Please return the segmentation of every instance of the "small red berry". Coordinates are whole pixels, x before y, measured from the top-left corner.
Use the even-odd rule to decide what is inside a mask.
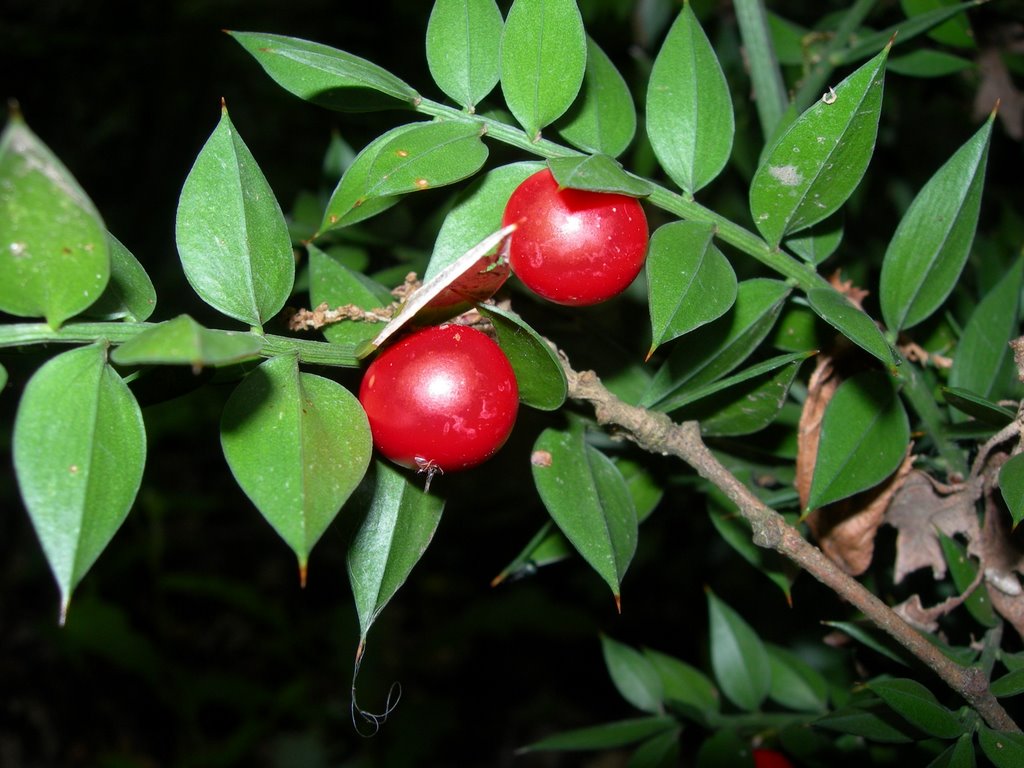
[[[385,456],[398,464],[429,473],[466,469],[485,461],[502,447],[514,426],[518,409],[518,387],[511,364],[499,346],[484,333],[466,326],[447,324],[417,330],[384,349],[365,371],[358,396],[368,417],[375,446]]]
[[[774,749],[762,748],[753,749],[753,755],[755,768],[793,768],[792,764],[787,757]]]
[[[524,180],[511,195],[503,214],[503,225],[515,223],[517,228],[510,237],[509,258],[511,269],[527,287],[542,297],[560,304],[580,306],[600,303],[624,291],[641,271],[646,257],[649,236],[646,217],[637,199],[616,193],[585,191],[560,187],[549,170],[543,169]]]

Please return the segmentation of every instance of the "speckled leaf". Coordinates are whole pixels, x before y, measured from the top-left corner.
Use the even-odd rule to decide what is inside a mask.
[[[709,641],[712,667],[721,692],[735,705],[746,712],[757,710],[768,695],[771,683],[771,669],[769,656],[762,641],[746,621],[732,608],[710,591],[707,591],[710,631]]]
[[[693,194],[714,179],[722,170],[729,158],[735,130],[733,110],[729,89],[716,55],[690,6],[686,2],[670,29],[653,65],[647,91],[646,111],[647,131],[653,150],[666,174],[688,194]]]
[[[480,305],[479,310],[483,316],[490,320],[497,335],[497,340],[512,365],[518,383],[520,400],[526,405],[542,410],[556,410],[566,401],[568,386],[565,372],[553,350],[540,336],[515,313],[494,306]]]
[[[348,550],[347,567],[359,621],[361,638],[363,642],[376,618],[404,582],[429,545],[440,522],[444,504],[442,497],[425,493],[415,479],[385,462],[375,461],[373,472],[364,485],[367,498],[360,498],[359,509],[364,510],[362,522]]]
[[[1010,512],[1015,528],[1024,518],[1024,454],[1017,454],[1003,464],[999,472],[999,485],[1002,496]]]
[[[978,740],[986,757],[991,761],[995,768],[1018,768],[1024,764],[1024,737],[1019,733],[993,730],[981,724],[978,730]]]
[[[553,158],[547,161],[553,176],[561,187],[600,192],[616,193],[636,197],[644,197],[650,194],[653,189],[652,185],[645,180],[627,173],[618,162],[608,155],[597,154],[591,155]]]
[[[67,319],[87,308],[99,298],[110,277],[110,259],[105,227],[92,202],[65,166],[29,128],[19,114],[14,113],[0,136],[0,310],[20,317],[44,317],[51,327],[57,328]]]
[[[61,619],[62,623],[74,589],[109,543],[129,512],[140,486],[146,454],[146,437],[140,408],[124,381],[107,363],[105,345],[97,344],[61,353],[40,367],[26,385],[15,418],[12,445],[15,472],[21,494],[61,594]]]
[[[841,207],[858,185],[866,170],[873,153],[882,99],[885,62],[889,46],[827,93],[793,122],[767,151],[751,182],[750,205],[755,225],[770,245],[777,246],[785,235],[805,228],[825,219]]]
[[[631,93],[626,83],[610,59],[596,43],[587,37],[587,61],[584,80],[579,96],[557,127],[561,137],[574,146],[586,152],[618,157],[630,144],[636,131],[636,113]]]
[[[632,498],[620,472],[606,456],[587,443],[582,428],[565,431],[546,429],[534,444],[533,477],[542,500],[552,518],[580,554],[609,585],[618,604],[621,591],[621,581],[635,552],[637,540],[637,517]],[[546,460],[537,460],[537,456],[545,456]]]
[[[303,99],[333,109],[344,111],[359,111],[397,107],[396,100],[412,105],[419,97],[416,91],[394,75],[373,63],[343,51],[325,45],[296,38],[271,34],[231,31],[230,35],[247,50],[276,82],[286,90]]]
[[[507,16],[501,42],[501,88],[508,108],[530,137],[539,137],[540,131],[567,111],[579,93],[585,74],[587,47],[583,22],[575,0],[514,0]]]
[[[361,273],[348,268],[314,245],[308,245],[309,259],[310,301],[312,309],[326,303],[331,310],[340,306],[351,305],[368,310],[388,307],[394,300],[388,289]],[[322,331],[327,340],[336,344],[349,344],[354,348],[374,337],[380,331],[381,323],[357,321],[342,321],[325,326]]]
[[[100,298],[83,313],[89,317],[106,320],[124,319],[131,322],[143,322],[150,317],[155,308],[157,299],[155,289],[150,278],[136,258],[115,236],[107,234],[111,264],[110,279]]]
[[[889,331],[893,333],[915,326],[929,317],[942,305],[958,281],[971,249],[979,216],[989,143],[994,113],[985,125],[936,172],[920,191],[904,215],[886,251],[881,270],[879,296],[883,318]]]
[[[815,313],[850,340],[875,357],[888,367],[893,369],[899,359],[874,320],[861,309],[857,307],[836,290],[824,288],[813,288],[807,294],[808,302]]]
[[[818,449],[806,512],[875,486],[891,474],[904,458],[910,439],[909,419],[889,378],[879,371],[864,371],[843,381],[826,408],[822,421]]]
[[[489,94],[498,82],[500,70],[500,45],[503,22],[500,10],[494,0],[435,0],[429,19],[426,34],[426,55],[431,74],[440,89],[457,103],[470,111]]]
[[[221,425],[221,444],[231,471],[250,500],[296,554],[303,584],[310,552],[364,476],[373,451],[368,420],[356,397],[335,381],[300,371],[295,356],[283,356],[269,359],[245,377],[226,402]]]
[[[159,364],[176,364],[189,365],[196,369],[201,367],[228,364],[258,357],[263,344],[261,337],[251,333],[207,329],[200,325],[188,315],[181,315],[176,318],[153,326],[133,337],[114,350],[110,356],[118,365]]]
[[[221,119],[197,158],[184,184],[177,209],[176,242],[186,277],[201,298],[220,312],[252,326],[260,326],[282,308],[293,288],[295,267],[289,232],[280,207],[263,173],[230,120],[226,108],[222,108]]]
[[[650,316],[652,328],[652,344],[648,357],[660,345],[716,319],[728,311],[735,301],[737,292],[737,279],[730,263],[713,242],[714,230],[710,225],[686,221],[664,224],[656,230],[651,238],[646,265]]]

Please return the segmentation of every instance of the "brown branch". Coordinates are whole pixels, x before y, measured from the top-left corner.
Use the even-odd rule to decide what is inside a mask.
[[[777,512],[764,504],[717,460],[704,443],[697,422],[674,423],[667,415],[627,404],[608,391],[593,371],[577,372],[562,357],[569,383],[569,397],[592,404],[598,422],[604,426],[614,426],[647,452],[680,458],[730,498],[753,528],[753,540],[756,545],[776,550],[862,612],[865,616],[926,665],[979,712],[989,726],[995,729],[1020,732],[1019,727],[989,690],[987,676],[981,669],[962,667],[948,658],[884,602],[830,560]]]

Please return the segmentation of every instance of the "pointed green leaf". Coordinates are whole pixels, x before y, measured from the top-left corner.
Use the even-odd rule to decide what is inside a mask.
[[[778,245],[784,236],[810,226],[825,219],[841,207],[858,185],[866,170],[873,153],[882,99],[886,48],[827,93],[792,123],[767,152],[753,178],[750,189],[750,205],[755,224],[762,235],[773,246]]]
[[[679,763],[681,727],[678,727],[647,739],[644,743],[640,744],[630,758],[626,768],[672,768]]]
[[[617,600],[621,592],[621,581],[635,552],[637,540],[637,520],[632,498],[620,472],[608,458],[586,442],[582,429],[567,431],[547,429],[540,436],[534,445],[534,456],[547,456],[548,460],[535,459],[532,463],[533,477],[542,500],[552,518],[580,554],[608,584]]]
[[[878,680],[868,684],[869,688],[881,698],[894,710],[909,722],[929,735],[939,738],[950,739],[959,737],[966,729],[953,712],[942,706],[926,687],[914,680],[905,678]]]
[[[921,48],[902,55],[891,57],[887,64],[887,71],[906,76],[924,78],[942,77],[962,72],[977,66],[971,60],[945,51]]]
[[[734,727],[725,726],[716,731],[703,741],[697,753],[695,768],[723,768],[727,766],[731,768],[756,768],[749,739],[739,735]]]
[[[753,532],[750,523],[739,514],[734,503],[716,489],[708,493],[707,498],[708,513],[716,530],[728,544],[748,562],[781,590],[787,601],[791,602],[791,589],[797,573],[789,562],[775,551],[759,547],[753,543]]]
[[[508,13],[501,41],[501,88],[510,111],[531,138],[538,138],[541,130],[566,112],[576,98],[584,78],[587,55],[586,37],[581,16],[575,0],[515,0]]]
[[[877,485],[894,472],[904,458],[910,439],[909,419],[889,378],[881,372],[865,371],[843,381],[826,408],[822,421],[818,448],[807,506],[807,512]]]
[[[545,167],[539,162],[528,161],[514,163],[494,168],[477,179],[457,196],[455,203],[447,213],[435,240],[433,251],[423,277],[424,282],[428,282],[445,268],[462,257],[469,247],[481,241],[487,236],[501,228],[503,212],[512,193],[527,177]]]
[[[746,711],[756,711],[768,695],[771,684],[771,669],[769,656],[763,643],[756,633],[736,611],[708,590],[707,597],[710,625],[710,638],[711,664],[721,692],[735,705]]]
[[[479,129],[471,123],[451,122],[421,122],[398,127],[379,137],[360,152],[335,189],[328,204],[321,227],[323,231],[353,224],[383,211],[395,204],[396,196],[446,185],[462,180],[479,170],[487,158],[488,150],[481,140]]]
[[[717,712],[720,708],[719,695],[711,681],[701,671],[679,659],[651,649],[644,649],[644,654],[660,676],[665,702],[673,701],[689,705],[701,712]]]
[[[1024,669],[1017,669],[1006,674],[992,681],[990,685],[990,690],[992,694],[1000,698],[1016,696],[1024,692]]]
[[[16,112],[0,135],[0,310],[20,317],[44,317],[51,328],[57,328],[67,319],[87,308],[100,297],[109,279],[110,259],[105,227],[92,202],[65,166],[29,128]]]
[[[923,187],[903,217],[886,251],[880,277],[880,300],[883,317],[890,332],[895,333],[914,326],[931,316],[943,303],[958,281],[971,249],[979,216],[989,142],[994,113],[983,127],[949,159]]]
[[[976,768],[975,754],[972,734],[963,734],[951,745],[933,761],[926,768]]]
[[[813,311],[842,334],[890,368],[898,364],[898,357],[875,322],[863,310],[858,308],[835,289],[815,288],[808,292],[807,299]]]
[[[479,102],[487,96],[498,82],[500,70],[500,45],[503,22],[500,10],[494,0],[435,0],[429,19],[426,34],[426,51],[428,64],[432,77],[442,91],[460,105],[471,112]]]
[[[953,16],[942,23],[929,29],[928,36],[935,41],[951,46],[968,49],[973,49],[978,46],[968,18],[963,9],[981,4],[977,1],[970,3],[959,3],[955,0],[900,0],[900,5],[910,21],[921,16],[928,16],[938,11],[953,12]]]
[[[272,79],[286,90],[303,99],[331,109],[343,111],[361,111],[395,107],[394,99],[412,105],[420,98],[416,91],[397,77],[375,64],[346,52],[317,43],[290,37],[271,34],[231,31],[230,35],[252,55]]]
[[[712,226],[694,222],[680,221],[662,225],[652,234],[646,265],[646,271],[652,332],[652,353],[657,346],[680,336],[723,315],[736,301],[737,279],[730,263],[713,242],[714,232]]]
[[[97,344],[58,354],[37,370],[26,386],[15,417],[12,445],[15,472],[21,494],[61,593],[61,618],[65,614],[74,589],[110,541],[126,517],[140,487],[146,452],[146,439],[140,408],[122,378],[106,363],[106,347]]]
[[[836,55],[836,64],[847,64],[874,54],[881,49],[896,35],[895,45],[902,45],[926,33],[935,31],[952,17],[966,9],[978,6],[983,0],[970,0],[960,3],[939,0],[938,5],[946,7],[918,8],[914,13],[908,13],[909,18],[877,32],[856,35],[851,38],[853,44]]]
[[[566,400],[568,388],[566,374],[555,353],[543,339],[515,313],[488,305],[480,305],[479,310],[494,326],[498,342],[513,367],[519,388],[520,401],[539,410],[557,410]]]
[[[946,562],[955,587],[961,595],[973,584],[979,568],[968,555],[966,547],[938,530],[938,538]],[[992,627],[998,624],[986,583],[984,581],[976,585],[963,604],[976,620],[987,627]]]
[[[614,685],[622,697],[636,708],[653,714],[662,713],[663,690],[660,675],[650,660],[643,654],[629,646],[602,634],[601,639],[602,651],[605,664]]]
[[[785,247],[791,250],[810,264],[818,266],[837,250],[842,240],[844,232],[843,217],[840,212],[820,222],[785,240]]]
[[[220,122],[199,154],[183,186],[177,210],[176,238],[179,254],[187,279],[203,300],[224,314],[253,326],[260,326],[280,310],[292,291],[295,267],[290,238],[282,211],[258,165],[230,120],[226,108],[222,108]]]
[[[730,311],[718,319],[700,328],[685,339],[676,343],[672,352],[653,378],[642,400],[643,405],[654,406],[716,380],[727,374],[745,360],[769,333],[789,293],[789,289],[782,281],[756,278],[739,283],[735,302]]]
[[[771,667],[771,687],[768,696],[775,702],[791,710],[809,712],[821,712],[827,709],[828,701],[828,683],[822,675],[797,655],[784,648],[770,644],[766,646]]]
[[[944,400],[959,411],[989,425],[997,427],[1002,427],[1011,422],[1015,415],[1014,411],[988,399],[962,389],[942,386],[941,390]]]
[[[1017,454],[1004,463],[999,472],[999,485],[1002,496],[1009,510],[1015,527],[1024,519],[1024,454]]]
[[[628,86],[610,59],[593,39],[587,37],[587,60],[584,80],[579,96],[557,127],[559,135],[572,145],[586,152],[617,157],[631,144],[636,128],[636,114],[631,93]]]
[[[552,563],[559,562],[571,556],[573,551],[572,546],[561,532],[555,528],[553,520],[548,519],[515,558],[492,580],[491,585],[496,586],[504,582],[533,575],[539,568]]]
[[[124,319],[133,322],[143,322],[150,317],[155,308],[157,299],[153,283],[142,266],[131,252],[112,234],[107,233],[110,258],[110,279],[99,299],[84,312],[87,316],[104,320]]]
[[[594,155],[562,157],[549,159],[548,164],[556,181],[562,187],[600,192],[615,193],[636,197],[648,196],[654,188],[647,181],[626,172],[618,162],[608,155],[596,154]]]
[[[296,554],[303,582],[310,552],[360,482],[369,464],[372,448],[368,419],[354,395],[334,381],[300,371],[294,356],[282,356],[268,360],[247,375],[226,402],[221,425],[221,444],[231,471],[246,495]]]
[[[729,89],[716,55],[688,2],[673,23],[654,63],[648,86],[646,107],[647,131],[653,150],[666,174],[686,193],[692,195],[711,181],[721,172],[730,155],[735,128],[733,110]]]
[[[1000,376],[1012,360],[1012,353],[1008,343],[1019,335],[1018,325],[1020,294],[1024,279],[1024,259],[1019,258],[1006,273],[1004,278],[990,290],[973,312],[957,345],[948,382],[950,387],[967,390],[988,399],[999,399],[1003,394],[1008,377]]]
[[[332,310],[340,306],[353,305],[361,309],[370,310],[388,307],[394,300],[388,289],[372,280],[361,273],[348,268],[327,253],[310,244],[308,248],[309,259],[310,303],[314,309],[325,303]],[[374,337],[382,327],[381,323],[358,321],[342,321],[325,326],[322,330],[328,341],[337,344],[348,344],[355,348]]]
[[[550,750],[566,751],[611,749],[630,745],[674,728],[676,722],[674,718],[667,716],[649,716],[618,721],[574,730],[551,736],[518,750],[523,753]]]
[[[844,733],[883,743],[908,743],[919,739],[919,733],[879,700],[869,705],[843,707],[814,721],[814,726]]]
[[[118,365],[159,364],[178,364],[189,365],[196,369],[201,367],[228,364],[258,357],[264,342],[259,336],[246,332],[236,332],[206,329],[187,315],[181,315],[176,318],[156,325],[131,338],[112,352],[111,357]]]
[[[833,621],[823,621],[824,625],[837,629],[863,645],[881,655],[904,666],[911,666],[912,662],[910,657],[902,646],[898,645],[891,637],[872,625],[861,623]]]
[[[1024,737],[1019,733],[993,730],[983,725],[978,729],[978,739],[984,753],[996,768],[1018,768],[1024,764]]]

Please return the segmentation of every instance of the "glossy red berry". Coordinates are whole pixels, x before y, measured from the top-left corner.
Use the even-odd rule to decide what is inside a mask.
[[[546,299],[561,304],[579,306],[596,304],[616,296],[627,288],[643,267],[648,245],[648,228],[645,214],[639,202],[634,198],[619,194],[560,188],[549,170],[545,169],[525,179],[511,195],[504,212],[503,225],[515,223],[517,228],[510,237],[509,258],[511,269],[527,287]]]
[[[417,330],[383,350],[366,370],[358,396],[368,417],[375,446],[386,457],[403,466],[421,469],[429,474],[469,468],[486,460],[502,447],[514,426],[518,409],[518,387],[511,364],[498,345],[482,332],[462,325],[448,324]]]
[[[785,755],[773,749],[763,748],[758,748],[753,750],[753,755],[755,768],[793,768],[793,765]]]

